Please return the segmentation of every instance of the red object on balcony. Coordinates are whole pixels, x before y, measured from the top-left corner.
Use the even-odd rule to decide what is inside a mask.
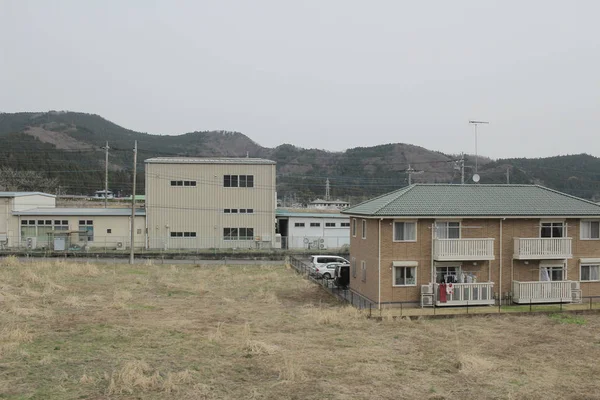
[[[442,303],[446,303],[447,299],[446,283],[441,283],[439,286],[439,301]]]

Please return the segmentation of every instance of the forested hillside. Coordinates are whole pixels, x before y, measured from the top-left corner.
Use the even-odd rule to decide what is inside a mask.
[[[0,114],[0,168],[7,168],[17,171],[36,171],[50,182],[56,182],[55,192],[70,194],[90,194],[104,186],[104,145],[107,140],[110,146],[109,177],[109,188],[124,195],[130,194],[134,139],[138,141],[138,192],[143,192],[144,176],[143,171],[144,159],[157,156],[210,156],[265,157],[277,162],[279,196],[290,203],[307,201],[317,196],[323,196],[326,178],[331,180],[332,195],[356,202],[407,185],[408,178],[406,171],[410,165],[415,171],[412,182],[460,182],[460,172],[457,168],[457,156],[428,150],[421,147],[399,143],[349,149],[343,152],[332,152],[316,149],[302,149],[286,143],[274,148],[264,148],[239,132],[215,131],[192,132],[180,135],[152,135],[126,129],[97,115],[72,112],[41,112],[29,113]],[[481,157],[479,171],[482,183],[503,183],[507,181],[507,169],[511,183],[537,183],[589,199],[600,199],[600,158],[582,154],[535,159],[508,159],[493,161]],[[467,156],[466,166],[474,165],[473,160]],[[470,180],[471,168],[467,168],[466,179]],[[0,191],[3,182],[0,175]]]

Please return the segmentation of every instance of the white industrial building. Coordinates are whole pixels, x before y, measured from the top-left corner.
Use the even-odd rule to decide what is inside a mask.
[[[348,217],[337,212],[316,212],[315,210],[301,209],[277,209],[276,214],[278,228],[278,232],[281,236],[282,244],[282,248],[293,249],[339,249],[350,244],[350,222]]]

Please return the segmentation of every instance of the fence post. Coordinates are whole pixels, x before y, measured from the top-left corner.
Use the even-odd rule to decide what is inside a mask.
[[[401,313],[400,317],[404,316],[403,315],[403,303],[402,302],[400,303],[401,307]]]
[[[590,310],[592,310],[592,297],[590,297],[590,303],[589,301],[590,306]]]
[[[369,303],[369,318],[371,318],[371,314],[372,312],[371,307],[372,309],[372,303]]]
[[[530,297],[530,304],[529,311],[531,314],[532,310],[532,300]]]
[[[563,310],[563,304],[561,301],[560,306],[560,312],[564,311]]]

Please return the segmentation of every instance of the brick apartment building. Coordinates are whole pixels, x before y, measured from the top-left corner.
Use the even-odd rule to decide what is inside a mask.
[[[516,303],[567,303],[580,301],[582,296],[600,295],[600,205],[537,185],[474,185],[416,184],[373,199],[343,211],[349,215],[351,224],[350,255],[351,261],[350,288],[376,304],[389,305],[410,302],[439,306],[496,304],[499,298]]]

